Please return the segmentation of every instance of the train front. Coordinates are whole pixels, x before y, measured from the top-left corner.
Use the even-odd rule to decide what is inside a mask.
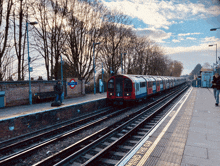
[[[112,76],[109,80],[107,84],[107,99],[115,104],[119,103],[121,104],[125,101],[134,101],[135,99],[135,93],[134,84],[131,78],[128,77],[130,76],[122,75],[118,75],[116,76]]]

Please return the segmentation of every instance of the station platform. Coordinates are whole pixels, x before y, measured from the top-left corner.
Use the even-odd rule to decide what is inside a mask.
[[[190,88],[181,99],[170,111],[166,116],[149,135],[146,135],[145,138],[140,141],[138,145],[129,152],[118,165],[122,166],[194,166],[220,166],[220,106],[216,107],[212,89],[208,88]]]
[[[29,105],[25,105],[10,107],[1,108],[0,111],[0,121],[3,120],[21,116],[25,116],[30,114],[43,112],[44,111],[48,111],[56,109],[60,109],[63,108],[68,107],[79,104],[93,101],[103,99],[105,99],[107,95],[105,91],[104,93],[88,94],[78,97],[66,99],[63,100],[63,105],[62,105],[58,107],[51,107],[51,102],[42,103]]]

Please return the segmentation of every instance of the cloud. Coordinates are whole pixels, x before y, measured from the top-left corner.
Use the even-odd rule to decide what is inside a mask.
[[[201,38],[200,41],[197,42],[201,44],[191,46],[189,47],[180,46],[178,47],[164,47],[165,53],[168,55],[184,53],[193,52],[200,52],[201,54],[205,54],[207,55],[212,54],[211,52],[216,50],[210,50],[210,49],[209,45],[212,44],[218,44],[216,45],[220,46],[220,39],[213,37],[208,37],[204,38]]]
[[[174,39],[173,38],[172,42],[176,43],[181,41]]]
[[[182,33],[177,35],[180,36],[184,36],[197,35],[202,34],[198,32],[194,32],[196,33]]]
[[[150,28],[156,28],[156,29],[160,28],[169,29],[169,26],[176,23],[175,20],[183,21],[187,19],[190,19],[207,18],[211,16],[216,16],[220,15],[220,7],[218,6],[212,6],[206,7],[204,4],[200,3],[193,3],[188,1],[184,3],[183,2],[179,3],[178,3],[172,1],[144,0],[118,0],[107,2],[104,0],[102,0],[103,4],[109,8],[114,10],[123,11],[125,14],[134,18],[136,17],[143,21],[145,24],[149,25]]]
[[[196,38],[188,37],[185,39],[192,40],[196,40]]]
[[[172,35],[172,33],[166,33],[165,31],[157,29],[150,28],[146,28],[142,29],[138,28],[139,29],[134,29],[134,31],[135,31],[137,35],[142,36],[146,36],[150,38],[150,39],[156,41],[154,42],[163,43],[165,42],[162,40],[169,39]]]

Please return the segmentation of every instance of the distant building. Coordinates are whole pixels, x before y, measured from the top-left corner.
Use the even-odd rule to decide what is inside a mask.
[[[200,70],[201,80],[201,87],[208,88],[209,88],[213,85],[211,83],[213,78],[214,72],[214,70],[212,69],[203,68]]]

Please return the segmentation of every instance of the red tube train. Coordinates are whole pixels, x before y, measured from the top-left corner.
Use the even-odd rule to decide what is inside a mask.
[[[161,76],[141,75],[133,75],[123,74],[121,75],[117,75],[113,76],[108,80],[107,85],[107,97],[108,101],[118,102],[135,101],[141,100],[146,98],[146,97],[160,92],[164,90],[169,89],[184,83],[186,82],[186,79],[181,77],[171,77]]]

